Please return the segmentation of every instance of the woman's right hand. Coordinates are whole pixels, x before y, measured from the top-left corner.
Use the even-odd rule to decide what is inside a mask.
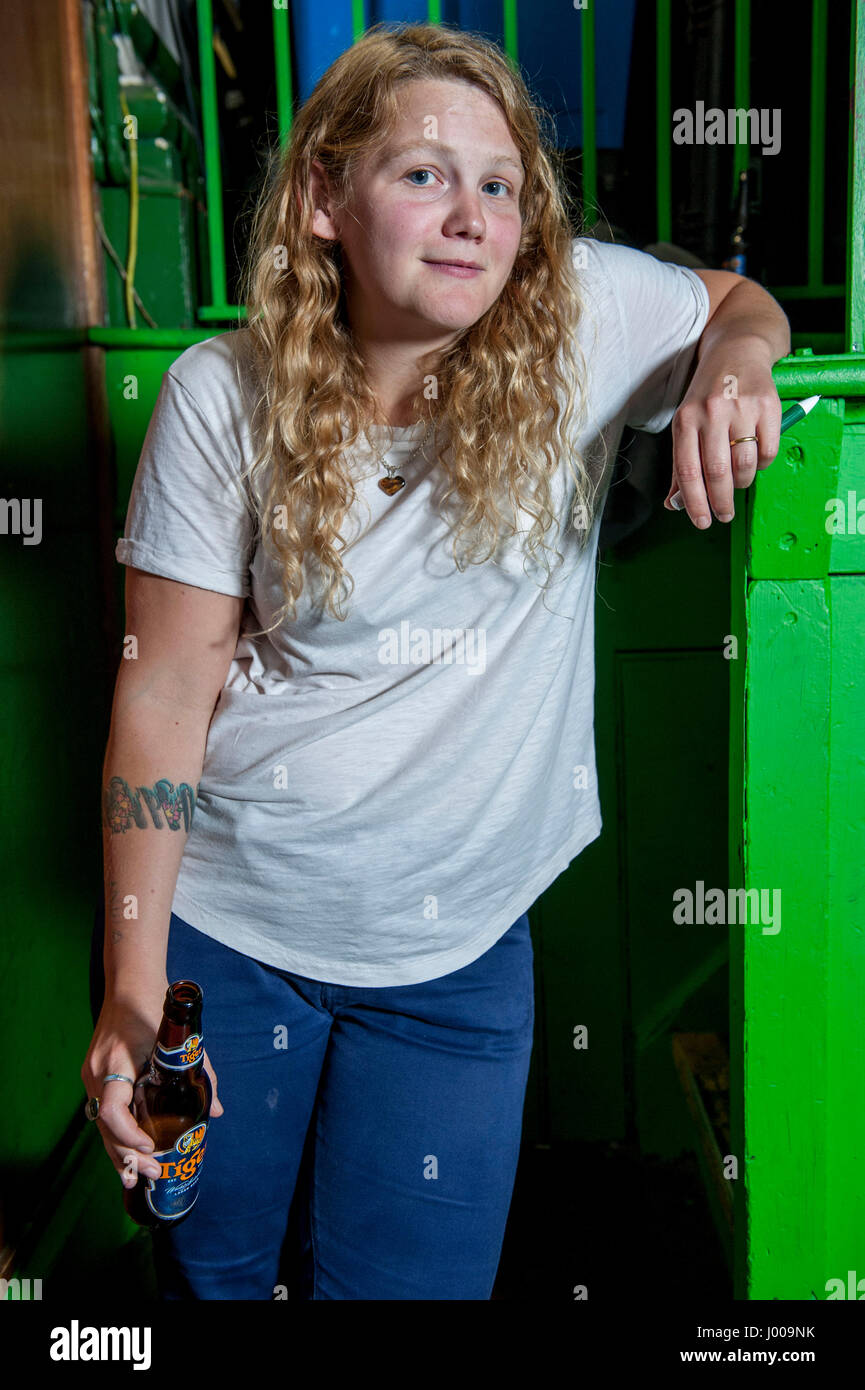
[[[106,1075],[116,1073],[137,1079],[146,1070],[161,1020],[167,982],[158,992],[129,999],[106,996],[81,1071],[81,1076],[88,1098],[95,1096],[100,1100],[97,1123],[107,1154],[127,1189],[135,1186],[139,1171],[154,1178],[160,1176],[160,1165],[151,1155],[154,1148],[151,1138],[141,1129],[129,1108],[133,1095],[133,1086],[126,1081],[102,1082]],[[212,1085],[211,1117],[225,1113],[217,1095],[217,1079],[205,1052],[204,1065]]]

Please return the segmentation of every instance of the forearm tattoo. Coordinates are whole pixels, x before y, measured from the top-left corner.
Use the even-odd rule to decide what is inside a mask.
[[[104,825],[114,833],[123,833],[134,825],[145,830],[149,824],[142,801],[149,812],[153,827],[161,829],[164,823],[172,830],[190,829],[200,784],[195,791],[185,782],[174,788],[171,782],[164,778],[159,780],[151,787],[141,786],[133,790],[123,778],[114,775],[103,792]]]

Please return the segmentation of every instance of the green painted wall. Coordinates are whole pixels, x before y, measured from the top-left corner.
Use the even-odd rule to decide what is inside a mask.
[[[0,1123],[0,1170],[6,1242],[16,1241],[83,1094],[78,1073],[91,1034],[86,967],[101,847],[97,802],[104,735],[105,650],[100,614],[99,540],[94,457],[88,446],[83,361],[81,350],[18,352],[7,350],[0,360],[0,490],[4,498],[39,498],[42,502],[42,534],[40,544],[28,545],[15,534],[0,537],[0,680],[3,717],[0,735],[0,833],[4,854],[3,929],[0,933],[0,975],[3,979],[2,1048],[6,1061]]]

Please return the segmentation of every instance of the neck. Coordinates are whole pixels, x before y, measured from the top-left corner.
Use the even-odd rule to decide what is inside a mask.
[[[430,339],[419,340],[408,336],[394,338],[393,329],[387,337],[385,328],[349,311],[352,335],[366,370],[367,380],[376,398],[377,408],[374,423],[402,427],[418,423],[419,411],[411,406],[413,397],[424,382],[424,377],[434,374],[442,350],[454,340],[453,332]]]
[[[377,400],[375,423],[401,427],[414,425],[419,417],[418,409],[412,405],[413,398],[423,382],[423,374],[419,365],[419,351],[416,345],[368,342],[358,345],[366,368],[367,380]]]

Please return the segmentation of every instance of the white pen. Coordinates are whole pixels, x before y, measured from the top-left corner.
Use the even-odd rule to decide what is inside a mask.
[[[795,402],[785,409],[781,417],[780,430],[781,434],[805,417],[821,398],[818,394],[799,402]],[[670,500],[670,504],[676,511],[683,510],[685,505],[681,498],[681,492],[677,491]]]

